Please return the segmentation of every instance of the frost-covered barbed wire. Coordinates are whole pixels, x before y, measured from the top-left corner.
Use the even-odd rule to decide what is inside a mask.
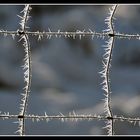
[[[111,118],[106,121],[106,126],[103,128],[106,128],[108,133],[108,135],[113,135],[114,133],[114,125],[113,114],[111,106],[111,92],[110,81],[109,77],[110,75],[110,71],[112,55],[114,44],[115,39],[114,36],[113,37],[115,30],[114,32],[114,27],[113,23],[114,15],[116,11],[117,7],[117,5],[113,5],[111,9],[109,7],[109,15],[105,20],[106,25],[107,23],[107,29],[103,31],[107,31],[110,35],[110,37],[107,42],[106,40],[106,45],[103,45],[105,52],[103,56],[103,62],[102,60],[103,65],[103,69],[100,73],[102,78],[103,78],[103,83],[102,81],[103,86],[102,88],[105,92],[104,107],[104,111],[106,116]]]
[[[127,121],[131,123],[134,123],[134,125],[138,123],[140,126],[140,118],[134,118],[119,116],[113,115],[111,105],[111,95],[110,80],[109,78],[110,74],[110,70],[112,55],[114,44],[115,39],[136,39],[140,40],[140,34],[133,34],[117,33],[114,29],[113,20],[115,19],[114,16],[115,13],[117,8],[117,5],[112,6],[112,7],[109,11],[109,15],[105,20],[106,25],[107,23],[107,29],[102,32],[97,32],[90,29],[87,31],[83,30],[83,31],[78,30],[69,32],[65,31],[57,30],[59,31],[53,31],[49,28],[48,27],[48,31],[34,31],[36,32],[25,30],[28,29],[27,25],[26,25],[29,18],[29,13],[31,9],[31,5],[25,5],[25,7],[21,13],[23,12],[23,16],[21,16],[17,15],[21,18],[20,26],[21,24],[21,28],[16,31],[9,31],[1,29],[0,31],[0,35],[4,35],[4,37],[8,36],[9,34],[14,40],[15,36],[19,36],[20,40],[18,41],[23,41],[24,51],[25,51],[24,66],[23,65],[24,73],[24,77],[25,85],[24,92],[22,95],[22,102],[20,106],[20,113],[17,115],[13,115],[8,112],[6,113],[1,113],[0,111],[0,119],[16,119],[19,120],[14,123],[18,123],[18,130],[15,132],[20,134],[21,135],[25,135],[25,119],[30,119],[33,121],[48,121],[56,119],[63,121],[61,122],[68,121],[76,121],[89,120],[89,121],[97,119],[98,120],[102,120],[106,122],[106,126],[104,127],[107,131],[109,136],[114,134],[114,125],[115,121]],[[74,111],[69,113],[68,115],[65,115],[61,113],[58,115],[53,115],[51,116],[46,113],[43,115],[26,114],[29,92],[30,92],[31,82],[32,71],[31,66],[31,56],[30,45],[29,36],[36,36],[39,41],[43,38],[50,39],[53,37],[59,38],[63,37],[65,38],[80,39],[80,41],[83,37],[88,36],[92,38],[92,39],[95,37],[105,39],[103,38],[107,37],[108,41],[106,41],[106,45],[104,45],[105,53],[103,57],[103,71],[100,72],[101,76],[104,79],[102,85],[103,83],[103,88],[105,91],[105,101],[104,108],[105,114],[104,116],[100,115],[82,114],[76,114]]]
[[[134,34],[120,33],[114,32],[114,34],[112,34],[109,32],[100,32],[92,31],[90,28],[89,31],[84,31],[86,30],[82,31],[78,32],[79,31],[70,31],[72,32],[63,31],[57,30],[59,31],[50,31],[52,30],[46,31],[25,31],[24,34],[27,34],[29,36],[37,36],[39,41],[40,39],[41,41],[41,39],[46,37],[47,39],[51,39],[53,37],[60,38],[62,37],[75,39],[77,36],[80,39],[82,37],[90,36],[93,40],[94,37],[101,38],[110,37],[108,38],[113,37],[115,37],[117,39],[127,39],[131,40],[132,39],[136,39],[140,40],[140,34]],[[11,35],[14,40],[16,35],[17,36],[18,36],[22,34],[23,33],[19,30],[15,31],[9,31],[1,29],[0,32],[1,35],[4,35],[4,37]]]
[[[29,4],[27,4],[23,10],[23,11],[20,12],[23,13],[23,16],[21,16],[17,15],[21,18],[20,26],[21,24],[21,28],[22,29],[18,30],[18,32],[20,36],[20,40],[18,41],[22,41],[23,39],[23,43],[25,55],[23,68],[24,72],[24,80],[25,84],[24,91],[21,95],[23,96],[21,100],[23,102],[20,105],[20,110],[19,117],[20,115],[18,130],[15,132],[17,132],[21,135],[24,135],[25,133],[25,121],[24,117],[26,113],[28,102],[28,98],[30,90],[31,84],[31,76],[32,72],[31,67],[31,58],[30,43],[29,38],[27,34],[25,34],[26,29],[28,28],[27,25],[26,26],[28,20],[30,16],[29,17],[29,13],[31,9],[31,8]]]
[[[100,121],[101,120],[102,122],[102,120],[104,121],[112,119],[115,121],[113,122],[118,121],[126,121],[130,123],[133,123],[134,125],[138,124],[140,127],[140,118],[138,117],[133,118],[131,117],[118,116],[116,115],[112,116],[112,118],[106,116],[94,114],[95,115],[89,114],[79,114],[75,113],[75,111],[71,112],[69,112],[68,115],[65,115],[61,113],[58,115],[47,115],[46,111],[44,114],[45,115],[41,115],[29,114],[24,115],[24,119],[31,119],[33,123],[34,122],[43,121],[49,122],[47,121],[57,120],[61,120],[62,122],[73,121],[80,121],[87,120],[89,121],[96,120],[96,119]],[[19,115],[13,115],[8,112],[1,113],[0,111],[0,119],[4,119],[2,120],[9,119],[21,119],[21,116]],[[19,123],[19,126],[23,126],[22,125],[21,121],[17,121],[13,123]],[[20,127],[19,127],[20,129],[22,128]]]

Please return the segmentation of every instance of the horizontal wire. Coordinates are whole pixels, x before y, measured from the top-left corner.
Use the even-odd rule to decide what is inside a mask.
[[[100,115],[89,115],[81,114],[79,115],[77,114],[63,115],[64,114],[48,116],[47,114],[43,115],[37,115],[31,114],[22,116],[20,115],[14,115],[6,114],[2,114],[1,113],[0,118],[11,119],[17,119],[21,118],[30,119],[92,119],[107,120],[113,120],[128,121],[140,121],[140,118],[134,117],[136,118],[128,117],[118,116],[108,117]]]
[[[73,32],[69,32],[65,31],[66,32],[59,31],[55,32],[49,31],[42,31],[44,32],[38,31],[33,32],[29,31],[26,31],[23,33],[18,30],[16,31],[8,31],[0,30],[0,34],[4,34],[5,36],[10,35],[17,35],[19,36],[21,34],[26,34],[34,36],[41,35],[46,36],[44,35],[48,36],[46,35],[53,36],[59,35],[62,36],[68,36],[70,37],[79,35],[84,36],[90,36],[105,37],[112,37],[121,38],[136,39],[140,39],[140,35],[138,34],[131,34],[117,33],[111,34],[108,32],[104,33],[106,32],[100,32],[88,31],[84,32],[86,31]]]

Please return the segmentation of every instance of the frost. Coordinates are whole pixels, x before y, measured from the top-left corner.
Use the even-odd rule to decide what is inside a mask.
[[[114,45],[114,37],[111,36],[107,42],[106,40],[106,45],[103,45],[105,53],[104,52],[102,64],[103,69],[100,73],[102,78],[103,78],[103,82],[101,84],[103,85],[102,88],[105,92],[104,107],[105,116],[108,117],[112,117],[113,113],[112,115],[111,104],[111,100],[110,93],[111,95],[110,82],[109,76],[110,74],[110,69],[112,56],[112,52]],[[117,5],[113,5],[111,9],[109,9],[109,15],[110,16],[106,17],[105,22],[107,25],[107,29],[105,30],[103,30],[109,32],[109,34],[114,34],[113,20],[114,14],[116,10]],[[113,125],[112,127],[113,120],[107,120],[106,123],[106,127],[103,127],[107,129],[108,135],[113,135]]]

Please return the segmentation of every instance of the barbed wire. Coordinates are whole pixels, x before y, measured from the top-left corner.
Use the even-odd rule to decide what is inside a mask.
[[[24,61],[23,70],[25,70],[24,75],[24,83],[25,81],[24,93],[20,94],[22,95],[22,100],[21,98],[22,103],[20,105],[19,121],[17,122],[19,123],[18,130],[15,132],[18,133],[21,135],[25,135],[25,119],[24,117],[26,113],[28,102],[29,95],[31,84],[31,76],[32,72],[31,63],[31,56],[30,43],[29,38],[27,34],[25,34],[26,29],[28,28],[27,25],[26,25],[29,18],[29,13],[31,9],[30,5],[28,3],[23,10],[23,11],[20,12],[23,13],[23,16],[21,16],[17,15],[21,18],[20,26],[21,24],[20,35],[20,39],[19,41],[23,40],[23,43],[25,55]]]
[[[34,123],[35,119],[37,121],[44,121],[42,120],[50,121],[56,119],[61,120],[62,122],[70,120],[68,121],[75,121],[90,120],[88,121],[92,120],[96,120],[94,119],[101,120],[108,120],[113,119],[115,121],[128,121],[128,122],[136,124],[138,121],[138,125],[140,125],[140,118],[138,117],[132,118],[134,117],[129,117],[119,116],[115,115],[111,117],[108,117],[101,115],[94,114],[96,115],[88,114],[77,114],[73,111],[74,112],[69,112],[68,116],[61,113],[58,115],[47,115],[46,111],[44,114],[46,115],[39,115],[31,114],[27,114],[23,116],[25,120],[26,119],[31,119]],[[13,115],[8,112],[1,113],[0,111],[0,118],[4,119],[2,120],[9,119],[18,119],[22,117],[19,115]]]
[[[25,81],[24,93],[22,93],[22,100],[21,98],[22,103],[20,105],[20,110],[19,114],[11,114],[8,112],[0,113],[0,119],[16,119],[19,120],[14,123],[18,123],[18,130],[15,132],[18,133],[22,136],[22,135],[26,135],[25,128],[25,123],[26,119],[30,119],[34,122],[35,121],[44,121],[49,122],[47,121],[58,119],[56,120],[61,120],[62,122],[67,121],[81,121],[86,120],[90,121],[95,120],[103,120],[106,124],[105,129],[107,130],[107,134],[110,135],[114,135],[114,125],[115,121],[125,121],[136,124],[140,125],[140,118],[138,117],[132,118],[134,117],[127,117],[114,115],[112,111],[111,102],[111,96],[110,77],[109,79],[110,73],[110,69],[112,56],[112,52],[114,47],[114,43],[115,39],[136,39],[140,40],[140,35],[138,34],[134,34],[120,33],[115,31],[113,21],[115,18],[114,16],[116,11],[118,7],[118,5],[113,5],[111,9],[109,9],[109,15],[105,20],[106,25],[107,23],[107,29],[101,32],[97,32],[90,29],[88,31],[82,30],[84,31],[77,30],[72,32],[62,31],[61,30],[55,31],[51,31],[51,29],[46,29],[49,31],[28,31],[27,22],[30,17],[29,14],[31,10],[31,5],[27,4],[21,13],[23,13],[23,17],[18,15],[21,19],[20,26],[21,24],[21,28],[16,31],[9,31],[1,29],[0,31],[0,35],[4,35],[4,37],[8,36],[9,34],[14,40],[15,36],[19,36],[20,40],[19,41],[23,40],[24,51],[25,53],[24,64],[23,68],[24,72],[24,83]],[[60,37],[77,39],[76,38],[77,36],[80,40],[81,39],[86,36],[88,36],[92,38],[93,39],[95,37],[104,39],[106,36],[108,39],[108,41],[106,41],[106,45],[104,45],[104,48],[105,52],[103,56],[103,69],[100,73],[103,80],[102,84],[103,86],[103,90],[105,91],[104,108],[105,115],[80,114],[76,114],[75,111],[71,112],[67,115],[65,115],[61,113],[58,115],[47,115],[46,111],[43,115],[27,114],[26,112],[27,108],[29,95],[31,86],[32,71],[31,60],[31,54],[29,36],[37,36],[38,40],[40,40],[43,38],[51,39],[53,37],[60,38]]]
[[[106,125],[105,129],[106,128],[108,132],[108,135],[113,135],[114,133],[114,125],[113,114],[111,104],[111,94],[110,77],[109,79],[110,73],[110,69],[111,65],[112,55],[115,39],[113,35],[114,34],[114,30],[113,21],[114,15],[116,11],[117,7],[117,5],[113,5],[111,9],[109,9],[109,15],[105,20],[105,22],[107,25],[108,26],[106,30],[108,31],[111,36],[110,37],[108,41],[106,41],[106,45],[104,45],[104,48],[105,52],[103,56],[103,62],[102,60],[103,65],[103,69],[100,73],[102,78],[103,78],[103,83],[102,81],[103,87],[101,88],[105,91],[104,108],[104,112],[105,112],[107,117],[111,118],[113,119],[109,119],[106,121]]]
[[[55,38],[66,37],[64,38],[70,37],[74,39],[75,39],[76,35],[77,37],[78,35],[80,40],[82,36],[83,37],[89,36],[93,39],[95,37],[99,38],[103,38],[104,39],[106,37],[115,37],[117,39],[136,39],[140,40],[140,36],[139,34],[135,34],[119,33],[118,31],[118,33],[114,31],[114,33],[112,34],[109,32],[98,32],[92,31],[90,28],[89,31],[78,31],[80,30],[73,32],[61,31],[59,30],[55,32],[56,31],[51,31],[49,28],[49,31],[38,31],[32,32],[34,31],[26,31],[23,33],[31,36],[38,36],[38,40],[41,40],[41,38],[46,37],[48,38],[46,39],[51,39],[51,37],[57,37]],[[19,30],[15,31],[0,30],[0,34],[5,36],[5,37],[9,35],[12,36],[13,40],[15,37],[16,36],[20,36],[22,33],[23,35],[22,31]]]

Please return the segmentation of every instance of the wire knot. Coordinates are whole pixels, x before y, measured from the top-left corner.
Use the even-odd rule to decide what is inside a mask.
[[[21,30],[17,30],[17,33],[20,35],[24,35],[25,33],[25,32]]]
[[[116,35],[114,34],[109,33],[108,35],[111,37],[114,37]]]
[[[109,117],[106,118],[108,119],[113,120],[113,117],[109,116]]]
[[[19,118],[21,119],[25,117],[22,115],[18,115],[18,119]]]

